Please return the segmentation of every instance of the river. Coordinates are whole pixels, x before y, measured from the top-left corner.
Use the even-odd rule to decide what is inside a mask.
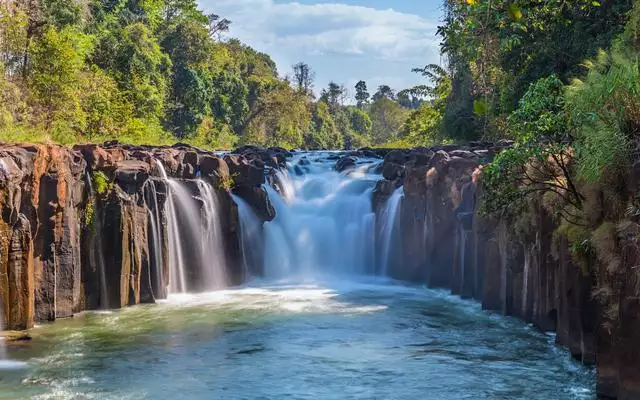
[[[574,362],[568,353],[554,345],[552,338],[517,320],[482,311],[476,303],[459,299],[445,292],[376,279],[311,282],[257,282],[248,287],[197,295],[174,295],[161,304],[135,307],[111,312],[89,312],[72,319],[33,329],[34,341],[26,347],[11,347],[10,358],[27,361],[27,369],[3,372],[0,381],[1,399],[354,399],[592,399],[595,392],[593,371]]]

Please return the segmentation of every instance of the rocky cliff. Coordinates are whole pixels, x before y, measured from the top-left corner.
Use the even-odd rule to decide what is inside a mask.
[[[286,152],[280,149],[263,150],[244,148],[224,157],[183,145],[150,148],[107,143],[103,145],[80,145],[71,149],[53,145],[0,145],[0,298],[7,329],[28,329],[37,322],[69,317],[86,309],[115,308],[150,302],[166,297],[168,281],[168,242],[166,206],[168,178],[177,181],[190,190],[195,208],[204,207],[197,182],[205,182],[213,188],[217,199],[225,253],[216,255],[226,261],[228,284],[238,284],[245,278],[241,268],[237,208],[231,197],[232,191],[245,200],[264,221],[273,219],[273,209],[262,187],[268,171],[284,165]],[[189,271],[189,282],[199,282],[196,269]]]
[[[573,356],[583,363],[596,365],[599,395],[609,398],[640,399],[640,271],[637,266],[640,254],[640,223],[618,212],[608,187],[590,187],[585,207],[591,215],[593,230],[589,241],[596,249],[581,255],[570,247],[571,229],[552,217],[543,197],[530,199],[524,212],[516,217],[490,218],[483,216],[478,207],[482,197],[481,168],[502,146],[484,143],[467,145],[388,152],[381,168],[385,179],[378,184],[373,198],[379,217],[384,211],[385,201],[398,186],[405,186],[400,213],[401,236],[395,266],[390,272],[396,278],[426,283],[433,287],[448,288],[455,294],[481,302],[484,308],[520,318],[533,324],[543,331],[555,332],[557,344],[567,347]],[[634,185],[632,176],[621,179]],[[634,189],[625,187],[622,191],[633,193]]]

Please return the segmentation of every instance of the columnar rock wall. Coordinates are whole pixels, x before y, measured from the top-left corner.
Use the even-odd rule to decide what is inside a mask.
[[[218,256],[227,261],[232,284],[241,283],[245,278],[240,267],[239,225],[237,208],[231,197],[231,190],[246,200],[264,221],[273,219],[273,210],[262,187],[267,171],[284,165],[286,152],[280,149],[263,150],[244,148],[223,157],[183,145],[150,148],[107,143],[103,145],[79,145],[72,149],[53,145],[0,145],[0,299],[7,329],[28,329],[36,322],[68,317],[87,309],[116,308],[150,302],[166,297],[169,282],[167,218],[164,207],[168,189],[158,167],[161,162],[169,177],[180,181],[186,187],[196,187],[196,179],[202,179],[213,187],[218,199],[225,253]],[[198,281],[197,272],[189,271],[191,280]],[[194,204],[203,205],[194,192]]]
[[[640,399],[640,270],[637,266],[640,259],[640,224],[627,219],[612,228],[605,257],[593,256],[579,262],[572,256],[568,240],[559,228],[560,221],[554,220],[541,204],[542,199],[531,199],[525,213],[515,218],[498,220],[484,217],[478,210],[482,195],[481,168],[501,147],[482,142],[463,147],[453,146],[405,151],[394,150],[386,154],[382,170],[385,179],[379,183],[374,194],[374,201],[378,215],[383,211],[385,201],[398,186],[403,185],[405,195],[400,213],[401,237],[397,256],[399,261],[390,272],[396,278],[427,283],[433,287],[448,288],[455,294],[480,301],[484,308],[520,318],[545,331],[556,332],[557,344],[567,347],[576,359],[587,364],[596,364],[598,375],[598,391],[600,395],[620,399]],[[606,218],[608,204],[601,204],[601,219]],[[606,198],[602,193],[596,193],[595,199]]]

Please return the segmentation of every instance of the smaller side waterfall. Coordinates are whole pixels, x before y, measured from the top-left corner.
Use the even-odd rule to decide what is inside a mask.
[[[169,267],[170,275],[168,284],[170,293],[182,293],[192,290],[212,290],[226,287],[228,282],[224,246],[217,196],[212,186],[200,179],[190,183],[168,178],[162,164],[158,161],[158,166],[161,176],[167,185],[167,199],[165,203],[165,210],[167,221],[169,256]]]
[[[232,198],[238,208],[238,213],[240,225],[240,243],[242,255],[243,269],[243,274],[246,279],[255,275],[263,275],[262,264],[264,253],[264,246],[262,234],[262,225],[261,223],[251,208],[244,200],[237,196],[232,194]]]
[[[0,335],[0,371],[4,370],[8,370],[23,369],[28,365],[25,363],[20,361],[16,361],[9,359],[7,350],[7,346],[5,342],[5,338]],[[4,331],[5,327],[4,316],[4,310],[3,306],[2,293],[0,293],[0,334]]]
[[[179,293],[186,290],[185,261],[182,251],[182,247],[180,241],[180,234],[177,215],[172,192],[172,182],[168,177],[164,168],[161,162],[155,161],[161,176],[167,185],[167,189],[165,205],[165,212],[167,220],[169,263],[169,293]]]
[[[388,275],[390,267],[392,263],[392,251],[397,239],[396,237],[396,233],[399,222],[397,217],[404,195],[404,188],[401,186],[400,188],[396,189],[387,201],[384,213],[381,219],[381,224],[380,231],[382,235],[382,247],[380,257],[380,274],[384,276]]]
[[[211,185],[199,179],[197,183],[204,205],[203,210],[201,243],[202,247],[202,265],[205,278],[205,289],[219,289],[228,286],[228,281],[224,248],[222,230],[218,209],[219,209],[217,197]]]
[[[90,198],[93,203],[92,213],[93,212],[90,229],[91,229],[91,239],[90,246],[92,250],[89,255],[91,264],[98,269],[100,284],[100,308],[105,309],[109,308],[108,289],[107,290],[106,272],[102,234],[103,231],[101,214],[98,211],[98,202],[96,194],[93,187],[92,177],[87,173],[85,177],[89,193]]]

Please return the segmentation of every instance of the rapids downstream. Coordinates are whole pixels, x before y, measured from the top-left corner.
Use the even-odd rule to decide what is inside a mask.
[[[225,278],[220,272],[218,226],[215,197],[208,186],[198,185],[205,201],[206,220],[200,231],[189,233],[202,238],[202,248],[182,243],[184,236],[175,220],[169,220],[170,239],[170,295],[166,301],[114,311],[88,312],[67,320],[41,326],[33,330],[33,344],[8,348],[8,359],[26,363],[26,368],[0,370],[0,399],[180,399],[555,399],[591,399],[595,397],[594,371],[572,360],[568,352],[554,345],[554,338],[518,320],[483,311],[477,303],[459,299],[443,291],[393,281],[385,277],[389,265],[402,259],[394,252],[397,240],[396,216],[404,195],[400,188],[389,199],[381,221],[376,221],[371,199],[380,160],[362,159],[349,173],[336,172],[326,153],[298,154],[289,161],[289,172],[280,172],[265,187],[277,216],[262,227],[245,201],[234,196],[240,215],[242,258],[247,275],[255,277],[245,286],[196,294],[186,293],[182,252],[196,252],[207,274],[206,291],[225,286]],[[187,195],[177,182],[168,182],[172,195],[166,206],[176,218],[189,218],[191,225],[198,225],[197,216],[189,214]]]

